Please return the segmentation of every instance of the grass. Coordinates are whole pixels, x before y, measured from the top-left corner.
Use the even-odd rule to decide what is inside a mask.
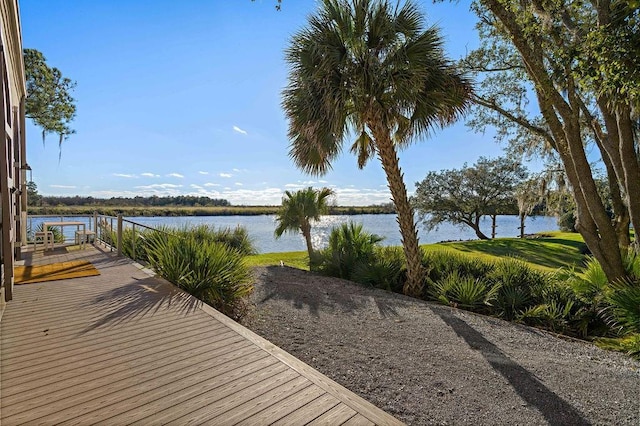
[[[466,254],[484,260],[493,261],[508,257],[516,257],[523,260],[535,268],[546,271],[552,271],[562,267],[568,267],[575,266],[579,268],[583,267],[584,257],[580,250],[585,246],[579,233],[565,233],[557,231],[541,234],[540,238],[529,239],[511,238],[500,238],[493,240],[476,240],[461,242],[454,242],[431,244],[421,246],[425,251],[448,250],[454,252]]]
[[[245,263],[249,266],[280,266],[281,260],[284,264],[284,265],[304,270],[309,270],[309,261],[307,251],[300,251],[297,252],[267,253],[248,256]]]
[[[552,271],[562,267],[574,266],[581,268],[586,257],[579,251],[584,244],[582,238],[579,233],[545,232],[544,237],[532,239],[508,238],[500,238],[493,240],[476,240],[460,242],[440,243],[424,245],[421,247],[426,251],[447,251],[464,254],[483,260],[494,261],[509,257],[518,257],[536,269],[547,271]],[[309,271],[308,257],[306,251],[299,252],[271,253],[254,255],[247,258],[248,266],[268,266],[279,265],[282,260],[285,265]]]

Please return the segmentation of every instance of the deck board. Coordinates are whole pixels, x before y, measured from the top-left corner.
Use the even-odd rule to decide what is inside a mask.
[[[80,259],[90,260],[102,274],[97,276],[15,286],[14,301],[8,304],[0,323],[0,417],[4,425],[24,424],[107,425],[134,424],[304,424],[402,424],[395,419],[255,334],[162,280],[152,277],[132,262],[90,247],[86,250],[55,254],[27,256],[27,264],[39,264]]]

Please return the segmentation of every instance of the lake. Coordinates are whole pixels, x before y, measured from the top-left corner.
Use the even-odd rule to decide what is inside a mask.
[[[171,226],[189,224],[209,224],[218,227],[231,227],[242,226],[247,229],[259,253],[298,251],[307,250],[304,240],[300,234],[286,234],[276,241],[273,235],[275,226],[275,215],[263,215],[261,216],[220,216],[198,217],[132,217],[127,219],[149,226],[167,225]],[[323,216],[320,221],[312,225],[312,240],[315,248],[322,248],[326,246],[331,228],[350,221],[362,224],[365,230],[384,237],[382,244],[388,246],[400,246],[401,242],[399,230],[395,215],[391,214],[384,215],[347,215]],[[478,239],[471,228],[455,226],[449,223],[441,224],[439,229],[428,232],[419,224],[419,238],[421,243],[431,243],[449,240],[461,240]],[[556,217],[538,216],[527,218],[525,224],[525,233],[533,233],[547,231],[558,230]],[[519,235],[519,217],[503,215],[497,217],[497,237],[515,237]],[[485,234],[490,235],[491,229],[491,221],[488,217],[481,222],[481,228]]]
[[[279,239],[274,239],[275,215],[261,215],[259,216],[215,216],[197,217],[193,216],[177,217],[125,217],[129,220],[152,227],[163,225],[174,226],[209,224],[218,228],[242,226],[246,228],[259,253],[299,251],[306,251],[306,246],[301,234],[285,234]],[[382,214],[378,215],[367,214],[363,215],[339,215],[323,216],[320,221],[312,225],[312,241],[316,249],[326,247],[331,229],[349,221],[361,223],[366,231],[383,236],[382,246],[400,246],[401,242],[396,216],[392,214]],[[463,240],[478,239],[471,228],[456,226],[445,222],[438,229],[427,232],[421,224],[418,225],[420,243],[424,244],[450,240]],[[558,230],[556,217],[536,216],[527,218],[525,224],[525,232],[529,234],[538,232]],[[497,218],[497,237],[515,237],[519,235],[519,217],[504,215]],[[487,216],[481,223],[481,228],[486,235],[491,235],[491,220]],[[42,222],[49,219],[41,217],[30,217],[30,228],[34,229]],[[65,232],[67,239],[73,240],[73,229],[67,228]],[[63,220],[82,220],[82,218],[74,217]]]

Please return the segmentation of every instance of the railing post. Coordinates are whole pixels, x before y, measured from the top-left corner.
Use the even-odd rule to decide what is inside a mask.
[[[97,246],[98,244],[99,237],[98,232],[98,218],[97,213],[98,212],[94,211],[93,216],[93,231],[95,232],[94,237],[94,246]]]
[[[123,219],[122,214],[118,214],[117,219],[117,256],[122,256],[122,245],[123,225]]]
[[[132,224],[133,229],[132,250],[132,258],[135,262],[136,258],[136,234],[135,223]]]

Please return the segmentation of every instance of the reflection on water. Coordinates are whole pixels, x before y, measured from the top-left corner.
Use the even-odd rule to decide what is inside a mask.
[[[274,236],[275,224],[275,215],[263,215],[261,216],[218,216],[196,217],[127,217],[127,219],[149,226],[167,225],[172,226],[208,224],[218,227],[231,227],[242,226],[246,228],[259,253],[298,251],[305,251],[306,247],[303,237],[299,234],[286,234],[276,241]],[[395,215],[355,215],[323,216],[320,221],[312,224],[312,242],[315,248],[322,248],[326,246],[331,229],[336,226],[351,221],[362,224],[366,231],[377,234],[385,238],[382,245],[393,246],[401,245],[400,235]],[[449,240],[466,240],[478,238],[470,227],[461,227],[446,223],[441,225],[439,229],[427,232],[422,225],[418,225],[420,243],[431,243]],[[547,217],[539,216],[527,218],[525,225],[525,233],[531,233],[558,230],[556,217]],[[519,218],[515,216],[497,216],[497,237],[514,237],[519,235]],[[490,235],[491,229],[491,221],[488,217],[481,222],[481,228],[485,234]],[[45,219],[39,218],[33,218],[32,223],[34,227]]]

